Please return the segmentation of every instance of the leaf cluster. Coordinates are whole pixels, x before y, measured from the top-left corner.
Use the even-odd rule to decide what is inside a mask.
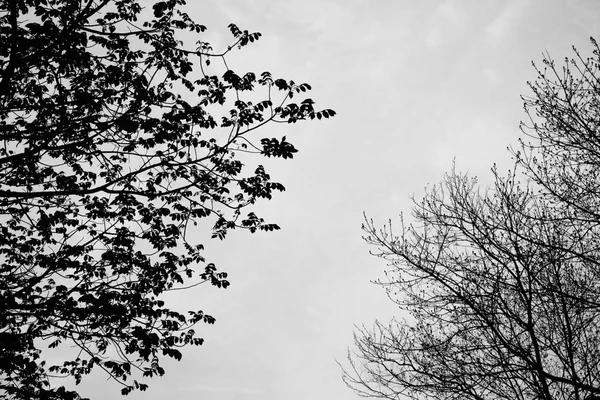
[[[290,158],[297,150],[285,139],[255,137],[255,131],[270,123],[290,123],[335,115],[332,110],[316,111],[310,98],[291,104],[292,96],[311,90],[309,85],[272,77],[270,73],[235,73],[226,63],[227,54],[259,40],[261,33],[252,33],[231,24],[232,42],[223,52],[216,52],[201,37],[206,28],[186,14],[183,0],[145,2],[134,0],[0,0],[0,392],[0,399],[75,399],[80,395],[56,384],[55,377],[72,377],[76,383],[98,368],[122,385],[122,394],[148,388],[139,377],[163,376],[162,358],[182,359],[181,347],[203,344],[193,327],[198,322],[213,324],[216,319],[198,308],[188,312],[172,309],[163,298],[163,293],[207,283],[221,289],[230,286],[226,274],[204,259],[198,231],[206,226],[214,238],[224,239],[230,230],[272,231],[280,228],[247,210],[260,199],[271,199],[274,193],[285,190],[283,184],[273,181],[262,165],[249,170],[244,166],[258,156]],[[78,349],[75,357],[58,364],[48,362],[47,347],[63,349],[69,345]],[[193,46],[188,37],[201,38]]]

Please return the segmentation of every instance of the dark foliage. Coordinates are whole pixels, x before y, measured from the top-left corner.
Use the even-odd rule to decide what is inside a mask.
[[[430,190],[413,209],[414,223],[392,230],[392,223],[380,230],[369,220],[364,227],[367,242],[378,249],[375,254],[389,261],[388,280],[380,283],[387,287],[389,297],[406,311],[406,318],[386,324],[377,322],[373,330],[362,328],[355,336],[356,351],[350,355],[350,367],[345,374],[345,381],[362,395],[386,398],[548,400],[580,400],[596,398],[600,393],[600,239],[599,185],[600,157],[600,51],[593,39],[594,57],[569,59],[561,70],[547,57],[536,82],[530,84],[534,96],[523,99],[531,122],[522,128],[533,142],[522,141],[521,149],[514,152],[516,169],[503,178],[494,167],[495,185],[481,189],[475,179],[453,172],[439,185]]]
[[[271,122],[291,123],[303,120],[334,116],[333,110],[316,111],[310,98],[292,104],[292,96],[308,91],[311,86],[273,78],[270,73],[236,73],[226,64],[225,55],[259,39],[260,35],[229,25],[233,43],[219,54],[201,38],[206,28],[193,21],[183,10],[184,0],[144,1],[131,0],[0,0],[0,399],[76,399],[79,394],[58,386],[51,376],[73,377],[77,383],[94,369],[101,369],[123,385],[122,394],[148,386],[135,379],[165,374],[160,362],[165,356],[180,360],[182,346],[203,344],[192,328],[197,322],[214,323],[216,319],[198,309],[183,313],[170,308],[160,297],[164,292],[206,282],[223,289],[229,285],[226,274],[202,258],[203,245],[189,236],[190,229],[204,219],[215,238],[223,239],[231,228],[244,228],[253,232],[279,230],[247,209],[259,199],[269,199],[285,186],[272,180],[262,165],[247,171],[241,161],[261,156],[291,158],[297,149],[284,138],[255,138],[254,131]],[[79,354],[57,365],[47,362],[41,349],[63,345],[76,346]]]

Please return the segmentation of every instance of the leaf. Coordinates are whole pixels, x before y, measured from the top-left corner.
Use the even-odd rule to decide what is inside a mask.
[[[207,30],[185,12],[183,0],[90,2],[42,0],[9,2],[1,19],[4,38],[19,35],[16,48],[14,40],[0,41],[5,79],[0,79],[1,189],[0,262],[0,348],[0,373],[9,386],[20,390],[6,395],[21,400],[32,398],[78,399],[78,392],[65,390],[58,374],[79,385],[95,370],[122,384],[122,394],[147,388],[131,377],[138,368],[146,379],[166,373],[160,363],[166,358],[181,359],[186,345],[201,345],[204,341],[191,330],[193,323],[215,323],[214,317],[204,314],[182,315],[164,293],[184,289],[204,280],[218,288],[229,288],[228,275],[205,261],[203,246],[193,244],[192,230],[223,240],[231,230],[242,228],[252,233],[279,229],[248,209],[285,189],[282,183],[273,182],[263,166],[250,167],[258,156],[292,158],[297,151],[286,137],[270,138],[247,134],[268,124],[302,121],[314,113],[311,99],[291,104],[290,98],[308,90],[310,86],[274,77],[271,73],[229,69],[231,52],[258,40],[262,34],[228,25],[234,38],[217,49],[192,35]],[[41,354],[46,346],[58,349],[61,345],[87,348],[83,354],[58,352],[56,365],[47,364]],[[234,63],[243,68],[242,57]]]
[[[164,1],[159,1],[161,2],[158,2],[153,5],[153,9],[154,17],[159,18],[163,17],[164,14],[169,8],[168,4]]]

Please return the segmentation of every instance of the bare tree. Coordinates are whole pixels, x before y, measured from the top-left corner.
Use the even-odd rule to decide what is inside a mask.
[[[548,54],[543,58],[543,69],[533,65],[539,77],[536,81],[528,83],[534,95],[523,97],[525,110],[529,119],[521,125],[527,139],[521,141],[520,151],[513,151],[519,164],[530,180],[542,188],[541,192],[548,201],[552,202],[553,207],[568,211],[570,217],[596,224],[600,219],[600,140],[598,140],[600,124],[600,49],[592,37],[593,57],[584,57],[574,48],[575,58],[565,60],[565,65],[558,67]]]
[[[386,324],[376,322],[373,329],[362,328],[355,335],[356,349],[349,354],[350,366],[344,373],[345,382],[362,395],[385,398],[474,399],[539,399],[582,400],[600,394],[600,277],[597,206],[598,130],[593,121],[599,119],[598,48],[593,41],[595,59],[570,60],[560,76],[549,57],[543,61],[558,80],[553,81],[543,71],[538,82],[531,84],[534,96],[525,100],[532,123],[528,133],[536,138],[537,144],[522,143],[522,149],[517,152],[515,170],[503,178],[494,167],[495,183],[489,188],[480,188],[476,179],[451,171],[440,184],[429,190],[413,209],[414,222],[397,228],[392,222],[380,230],[369,219],[364,226],[367,242],[377,248],[374,254],[388,261],[387,280],[378,282],[387,288],[388,296],[405,311],[406,318]],[[519,182],[520,172],[524,172],[525,182]]]

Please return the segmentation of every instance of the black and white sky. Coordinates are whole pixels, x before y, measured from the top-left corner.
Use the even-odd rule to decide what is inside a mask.
[[[344,364],[348,347],[352,346],[353,327],[401,316],[382,289],[369,282],[383,277],[385,263],[369,255],[369,247],[361,240],[363,211],[381,223],[404,212],[410,219],[411,196],[420,197],[425,187],[437,183],[456,161],[456,168],[489,181],[494,162],[504,171],[512,165],[507,147],[520,137],[519,121],[525,118],[520,95],[530,93],[525,82],[537,78],[530,62],[540,62],[544,51],[561,63],[565,56],[573,57],[572,45],[587,55],[591,50],[589,36],[600,38],[600,0],[240,0],[188,1],[187,12],[206,27],[215,50],[230,40],[227,24],[234,21],[240,28],[263,33],[263,38],[228,59],[232,69],[263,71],[313,85],[311,96],[320,108],[332,108],[339,114],[331,120],[272,128],[264,135],[287,136],[299,150],[294,159],[267,163],[272,178],[285,184],[287,191],[257,208],[263,217],[280,225],[283,230],[271,233],[236,232],[224,241],[205,242],[207,258],[229,273],[232,286],[225,290],[202,286],[172,295],[170,299],[183,307],[202,308],[217,318],[215,326],[197,326],[206,341],[203,347],[188,350],[180,363],[168,363],[165,377],[151,381],[149,392],[130,394],[128,399],[211,400],[355,400],[360,398],[344,386],[336,360]],[[119,390],[99,375],[85,384],[83,393],[97,400],[113,399]],[[204,241],[206,232],[197,234]]]

